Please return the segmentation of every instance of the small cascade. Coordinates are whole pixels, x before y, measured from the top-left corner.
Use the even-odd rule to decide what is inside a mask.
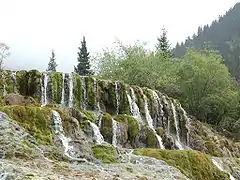
[[[98,110],[98,105],[97,102],[98,104],[97,95],[98,94],[97,91],[98,91],[97,82],[95,78],[93,78],[93,84],[94,88],[93,86],[94,90],[94,109],[97,110]]]
[[[64,98],[65,94],[65,88],[64,83],[65,77],[65,73],[62,73],[62,91],[61,104],[62,107],[65,107],[65,96]]]
[[[70,108],[73,107],[73,97],[74,99],[73,94],[73,76],[71,72],[69,75],[69,103],[68,104]]]
[[[161,149],[165,149],[162,141],[162,138],[157,134],[155,129],[153,125],[153,121],[149,112],[147,99],[146,95],[142,92],[142,88],[141,91],[142,95],[143,93],[144,106],[146,117],[147,122],[149,127],[153,130],[158,141],[159,145]]]
[[[16,76],[16,72],[12,72],[11,78],[14,86],[14,93],[17,93],[17,83]]]
[[[93,133],[93,138],[97,144],[101,144],[104,143],[104,139],[101,133],[100,132],[99,128],[96,124],[91,122],[92,121],[88,121],[91,127],[92,127]]]
[[[190,117],[189,119],[186,112],[181,106],[180,104],[180,109],[182,110],[184,118],[186,121],[186,126],[185,124],[187,131],[187,146],[191,145],[190,144]]]
[[[126,92],[130,107],[130,110],[133,117],[138,120],[139,125],[142,124],[142,120],[140,112],[137,104],[136,103],[136,98],[133,88],[130,87],[131,96],[129,95],[127,91]]]
[[[86,89],[85,78],[83,77],[81,77],[82,83],[83,98],[82,105],[82,109],[85,110],[86,110],[87,100],[87,94]]]
[[[119,112],[120,98],[119,91],[119,83],[117,82],[115,82],[115,87],[116,101],[116,107],[117,115]]]
[[[73,146],[69,146],[69,141],[70,143],[71,139],[66,137],[64,134],[63,126],[62,125],[62,121],[60,116],[58,112],[54,110],[52,110],[53,120],[54,129],[55,133],[59,138],[62,142],[64,149],[65,155],[71,158],[72,158],[70,154],[73,149]]]
[[[47,91],[48,77],[47,73],[44,73],[44,76],[42,84],[41,100],[41,105],[44,106],[48,104],[47,95]]]
[[[177,137],[176,142],[176,146],[181,150],[183,150],[184,149],[181,143],[180,136],[179,121],[178,123],[176,111],[175,107],[173,103],[171,103],[173,114],[174,121],[175,125],[176,133],[176,139]]]
[[[6,86],[6,80],[4,72],[2,72],[2,76],[3,86],[3,96],[7,95]]]
[[[112,139],[112,145],[116,147],[120,145],[118,142],[119,142],[118,139],[122,138],[120,137],[121,135],[121,130],[118,124],[118,122],[113,119],[112,120],[112,130],[113,134]]]
[[[103,117],[101,107],[100,108],[100,104],[98,101],[97,104],[96,109],[97,107],[95,115],[97,120],[98,120],[98,127],[101,127],[102,119],[102,115]]]
[[[167,132],[169,136],[170,133],[170,121],[168,117],[167,122]],[[162,96],[163,100],[164,106],[169,106],[169,103],[167,101],[165,96],[164,95]],[[164,118],[166,118],[165,116]]]
[[[229,172],[225,171],[221,164],[217,162],[218,161],[212,158],[212,161],[215,166],[221,171],[229,174],[230,178],[230,180],[235,180],[235,179]]]

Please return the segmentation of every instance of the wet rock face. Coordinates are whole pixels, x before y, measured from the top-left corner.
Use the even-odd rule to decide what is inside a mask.
[[[200,122],[196,120],[192,121],[191,122],[191,127],[190,125],[191,130],[190,135],[190,147],[193,149],[198,150],[204,153],[211,154],[209,155],[221,157],[223,156],[228,157],[240,157],[240,143],[234,142],[231,140],[221,135],[211,128],[210,126],[208,127]]]
[[[21,95],[17,94],[10,93],[12,94],[6,94],[8,95],[4,96],[4,104],[7,105],[24,105],[37,104],[36,102],[32,97],[26,96],[25,97]]]

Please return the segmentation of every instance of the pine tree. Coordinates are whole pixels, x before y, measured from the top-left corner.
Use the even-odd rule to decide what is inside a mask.
[[[56,72],[56,67],[58,66],[55,60],[56,60],[55,54],[53,49],[52,51],[52,56],[50,57],[50,61],[49,61],[47,70],[46,71],[52,72]]]
[[[84,36],[83,35],[83,39],[81,43],[81,47],[78,47],[79,51],[77,54],[78,54],[77,61],[78,59],[78,63],[76,67],[74,67],[75,72],[80,75],[85,76],[87,76],[92,75],[92,71],[90,69],[90,65],[89,58],[90,60],[89,52],[87,50],[86,41]]]
[[[170,46],[169,42],[167,38],[167,32],[165,28],[163,28],[162,31],[162,33],[160,37],[158,39],[157,37],[158,43],[156,47],[158,52],[162,53],[164,57],[170,57],[172,56],[170,48]]]

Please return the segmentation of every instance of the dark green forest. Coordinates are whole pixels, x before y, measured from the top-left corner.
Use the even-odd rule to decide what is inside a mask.
[[[176,57],[183,57],[186,53],[188,48],[193,48],[198,50],[203,49],[209,49],[207,50],[213,49],[219,51],[223,58],[226,65],[229,69],[230,73],[240,82],[240,3],[237,3],[234,7],[229,10],[225,15],[219,16],[218,20],[214,20],[211,25],[207,25],[198,28],[197,33],[192,36],[193,37],[189,37],[184,41],[186,42],[178,43],[174,49],[173,52]]]

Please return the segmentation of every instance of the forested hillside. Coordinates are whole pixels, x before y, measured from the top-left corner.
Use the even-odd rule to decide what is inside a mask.
[[[178,57],[184,56],[188,48],[203,49],[213,49],[218,50],[223,57],[225,63],[229,69],[232,75],[236,77],[240,81],[240,3],[238,3],[224,15],[220,16],[218,20],[213,21],[211,25],[206,25],[203,27],[199,27],[197,34],[194,34],[191,38],[189,37],[184,41],[186,42],[179,44],[178,42],[174,50],[174,54]]]

